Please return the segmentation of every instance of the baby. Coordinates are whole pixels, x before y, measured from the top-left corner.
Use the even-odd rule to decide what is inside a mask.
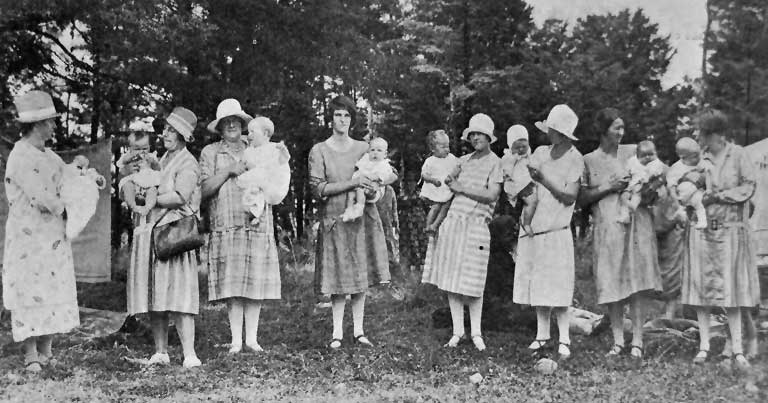
[[[431,203],[426,220],[425,232],[435,233],[447,214],[453,194],[451,190],[444,182],[448,176],[454,174],[458,167],[459,159],[449,152],[450,139],[444,130],[433,130],[428,133],[428,142],[432,155],[426,159],[422,167],[421,178],[424,182],[419,196]]]
[[[135,132],[130,134],[128,138],[130,151],[124,154],[116,163],[117,167],[122,170],[127,164],[137,164],[139,170],[121,179],[118,185],[118,189],[123,194],[125,202],[131,210],[145,217],[156,204],[159,186],[161,181],[161,175],[159,171],[159,163],[154,153],[150,153],[149,136],[142,132]]]
[[[382,196],[385,190],[384,186],[392,183],[397,180],[397,176],[389,162],[388,156],[388,143],[382,137],[376,137],[371,140],[369,144],[369,150],[356,164],[357,169],[353,175],[353,179],[360,177],[362,175],[373,181],[378,187],[375,192],[375,196],[367,200],[365,192],[362,188],[358,188],[353,191],[347,192],[346,204],[346,208],[341,217],[344,222],[352,221],[362,216],[364,211],[365,202],[374,203]]]
[[[248,123],[248,146],[242,156],[248,170],[237,177],[237,185],[243,189],[242,202],[246,210],[254,217],[251,221],[251,225],[258,225],[263,221],[268,205],[279,204],[287,194],[290,181],[289,152],[282,142],[278,143],[269,142],[274,132],[274,124],[269,118],[262,116],[257,116]]]
[[[89,168],[90,161],[83,155],[74,156],[73,162],[65,166],[60,189],[60,196],[67,214],[65,229],[66,237],[71,240],[80,234],[96,211],[99,197],[99,190],[106,188],[107,180],[93,168]]]
[[[629,178],[629,182],[626,189],[621,192],[619,199],[619,208],[617,222],[628,224],[631,222],[631,214],[636,210],[640,203],[642,197],[641,192],[646,184],[662,177],[665,167],[663,163],[657,158],[655,144],[650,141],[646,140],[638,143],[636,151],[636,155],[630,158],[627,164]]]
[[[701,149],[696,141],[688,137],[682,137],[676,144],[676,152],[679,158],[678,163],[674,164],[667,175],[667,180],[673,193],[682,205],[677,214],[678,218],[685,220],[687,216],[684,207],[689,206],[694,208],[697,220],[694,226],[698,229],[703,229],[707,227],[707,219],[706,210],[702,202],[704,192],[712,188],[711,181],[711,173],[714,167],[710,161],[701,157]]]
[[[522,199],[524,206],[522,212],[522,221],[521,226],[525,233],[530,236],[533,234],[531,223],[538,201],[536,191],[536,186],[531,177],[528,168],[530,161],[530,152],[528,132],[523,125],[514,125],[507,130],[507,143],[509,148],[504,150],[504,155],[501,161],[504,180],[504,190],[513,207],[518,199]]]

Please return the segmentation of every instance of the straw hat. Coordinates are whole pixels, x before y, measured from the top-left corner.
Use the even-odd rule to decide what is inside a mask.
[[[242,129],[243,131],[247,131],[247,125],[253,118],[244,112],[239,102],[236,99],[230,98],[220,102],[217,108],[216,115],[216,119],[208,124],[207,129],[211,132],[218,133],[217,126],[221,119],[231,116],[236,116],[243,120]]]
[[[518,140],[524,139],[525,140],[529,140],[529,135],[527,129],[523,125],[514,125],[509,128],[506,134],[507,136],[506,140],[508,145],[511,149],[513,143]]]
[[[176,131],[180,133],[186,142],[191,142],[193,139],[193,132],[197,124],[197,118],[195,114],[187,108],[181,107],[176,107],[166,119],[166,123],[172,126]]]
[[[538,122],[534,123],[537,128],[547,134],[549,128],[553,129],[567,137],[573,140],[578,140],[573,134],[578,123],[578,118],[574,111],[571,108],[564,104],[560,104],[553,107],[545,121]]]
[[[17,121],[21,123],[32,123],[42,121],[60,116],[60,113],[57,113],[51,97],[48,93],[42,91],[34,90],[15,98],[14,102],[18,115]]]
[[[467,141],[470,133],[476,132],[486,134],[490,139],[490,143],[494,143],[498,140],[493,133],[494,131],[494,124],[491,118],[487,114],[479,113],[472,116],[466,129],[464,129],[462,136],[462,140]]]

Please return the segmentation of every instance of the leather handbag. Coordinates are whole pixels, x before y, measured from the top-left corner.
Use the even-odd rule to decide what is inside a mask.
[[[199,229],[199,223],[197,215],[193,214],[171,222],[161,225],[154,225],[152,232],[152,241],[154,246],[155,256],[160,260],[164,261],[180,254],[200,248],[204,243],[204,238]],[[164,218],[168,211],[157,221],[159,222]]]

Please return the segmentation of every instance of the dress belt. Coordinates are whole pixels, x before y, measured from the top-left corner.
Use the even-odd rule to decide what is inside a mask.
[[[529,236],[533,237],[535,236],[553,232],[569,229],[569,226],[565,226],[561,228],[557,228],[539,232],[535,232],[531,235],[524,233],[523,234],[518,237],[521,238]]]

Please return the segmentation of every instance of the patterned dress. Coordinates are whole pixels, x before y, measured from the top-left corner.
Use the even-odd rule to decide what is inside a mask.
[[[482,297],[485,286],[490,250],[490,232],[488,226],[497,201],[486,204],[475,201],[463,195],[456,195],[452,201],[447,216],[440,226],[437,235],[431,238],[427,250],[422,282],[436,285],[440,290],[471,297]],[[492,152],[480,158],[471,158],[475,153],[462,156],[460,160],[461,172],[457,180],[465,186],[489,188],[491,184],[501,184],[503,179],[499,157]]]
[[[353,294],[366,291],[370,286],[387,282],[390,278],[386,239],[376,204],[366,203],[363,218],[348,222],[343,222],[340,217],[346,206],[346,192],[330,196],[322,196],[322,191],[327,184],[351,180],[357,161],[366,153],[368,146],[367,142],[355,141],[347,151],[337,151],[330,147],[326,141],[313,146],[309,156],[309,169],[310,183],[318,202],[320,220],[316,244],[315,275],[315,291],[320,294]]]
[[[277,246],[274,235],[272,210],[269,204],[259,225],[251,224],[252,217],[245,208],[242,202],[242,190],[237,184],[235,178],[230,178],[222,185],[217,194],[207,201],[206,212],[210,227],[208,247],[208,289],[210,301],[239,297],[254,300],[272,300],[281,298],[281,282]],[[207,146],[202,150],[200,161],[203,181],[221,172],[243,158],[245,143],[238,149],[233,149],[224,140]]]
[[[682,303],[696,306],[753,307],[760,303],[760,289],[751,231],[748,222],[748,214],[747,203],[754,193],[756,180],[752,163],[742,147],[729,143],[719,156],[707,156],[715,165],[712,175],[712,187],[719,201],[706,207],[709,226],[705,229],[692,229],[689,233],[689,246],[688,261],[683,270],[682,291]]]
[[[619,193],[611,193],[594,203],[591,207],[594,223],[593,250],[593,269],[597,291],[597,303],[603,304],[621,301],[639,292],[662,290],[661,278],[657,252],[657,243],[651,213],[647,207],[641,206],[632,215],[630,224],[619,223],[616,219],[619,211]],[[597,187],[609,181],[612,175],[623,175],[626,171],[626,163],[635,152],[635,146],[620,145],[616,157],[607,154],[599,148],[584,157],[585,167],[585,177],[581,185],[592,188]]]
[[[6,229],[3,263],[3,296],[5,308],[11,311],[13,341],[21,341],[30,337],[67,332],[79,325],[79,314],[76,296],[75,275],[70,241],[65,238],[65,222],[62,216],[64,206],[59,198],[58,190],[62,177],[64,163],[59,156],[49,149],[41,151],[22,139],[16,143],[8,158],[5,180],[9,211]]]
[[[127,286],[127,309],[129,314],[166,311],[193,314],[197,314],[199,310],[198,263],[195,251],[187,252],[164,261],[157,260],[152,252],[151,245],[152,228],[197,213],[200,205],[199,168],[194,156],[185,148],[174,152],[166,152],[160,160],[162,180],[158,190],[159,195],[175,191],[186,204],[176,209],[169,210],[159,207],[153,208],[149,215],[143,218],[136,216]]]
[[[531,223],[534,237],[526,236],[522,230],[518,241],[513,298],[514,303],[536,306],[563,307],[572,305],[575,279],[575,266],[573,236],[570,229],[570,223],[575,204],[565,205],[560,202],[544,186],[536,185],[538,203]],[[551,146],[541,146],[535,151],[531,158],[531,162],[541,167],[542,172],[556,182],[568,184],[578,183],[581,179],[584,169],[583,156],[573,147],[555,161],[550,156]]]

